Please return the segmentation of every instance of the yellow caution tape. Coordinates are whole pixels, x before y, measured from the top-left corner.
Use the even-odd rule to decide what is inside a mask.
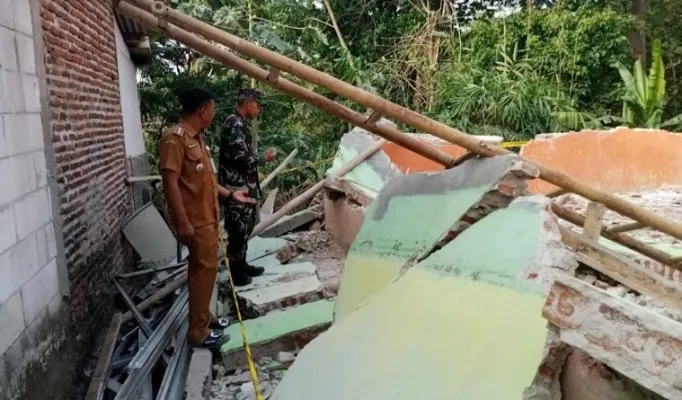
[[[255,390],[256,400],[262,400],[264,399],[261,393],[257,372],[252,356],[247,336],[246,330],[240,310],[235,288],[231,272],[227,255],[227,251],[221,230],[219,229],[220,242],[223,250],[224,260],[227,267],[230,284],[232,288],[232,293],[239,322],[243,344],[253,385]]]
[[[509,142],[502,142],[500,146],[504,148],[516,147],[520,147],[530,142],[528,141],[513,141]]]

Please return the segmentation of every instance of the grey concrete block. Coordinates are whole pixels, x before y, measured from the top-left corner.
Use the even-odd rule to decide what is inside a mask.
[[[17,163],[14,158],[5,158],[0,160],[0,171],[4,171],[0,176],[0,194],[0,206],[7,205],[21,196],[17,181],[16,167]]]
[[[33,36],[33,27],[30,3],[28,0],[13,0],[14,21],[14,25],[16,30],[22,33]]]
[[[19,337],[25,328],[23,313],[23,308],[21,296],[20,292],[17,292],[0,306],[0,321],[3,321],[0,325],[0,354],[4,354],[13,344]]]
[[[33,160],[33,154],[22,154],[14,157],[17,188],[19,197],[24,196],[30,193],[34,192],[38,189],[37,180],[37,176]]]
[[[12,29],[14,28],[14,16],[12,4],[12,0],[0,0],[0,26],[3,26]]]
[[[39,271],[42,266],[38,264],[37,249],[35,235],[31,235],[4,253],[0,255],[0,285],[0,305],[17,291],[30,279]]]
[[[53,260],[41,270],[23,286],[21,290],[23,302],[24,314],[25,322],[27,326],[35,321],[41,311],[44,311],[50,302],[59,292],[56,260]]]
[[[33,161],[35,170],[36,178],[36,184],[38,188],[46,186],[48,183],[47,165],[44,151],[39,151],[33,154]]]
[[[49,224],[35,232],[38,249],[38,257],[40,265],[46,265],[51,259],[49,252],[49,246],[48,242],[47,229],[50,224]]]
[[[16,202],[14,207],[15,213],[15,218],[19,240],[31,234],[47,224],[52,218],[51,212],[52,212],[47,188],[44,188],[28,195],[19,201]]]
[[[8,155],[14,155],[42,150],[44,146],[43,128],[40,113],[30,113],[26,114],[4,115],[4,129]],[[23,90],[20,77],[17,73],[15,79],[19,79],[18,89],[23,93]],[[23,94],[21,95],[21,108],[23,109],[24,105]]]
[[[23,89],[20,74],[15,71],[9,71],[0,69],[0,87],[4,89],[0,91],[0,113],[18,113],[23,111],[24,106],[23,93]],[[7,137],[10,131],[6,125],[5,128],[5,136]]]
[[[4,120],[0,114],[0,158],[4,158],[7,154],[7,151],[4,126]],[[0,93],[0,103],[2,100],[2,93]]]
[[[38,113],[41,111],[40,92],[39,88],[38,77],[34,75],[27,74],[22,76],[23,89],[24,95],[24,107],[26,112],[33,113]]]
[[[17,53],[16,48],[15,35],[14,31],[0,26],[0,68],[14,71],[18,70]]]
[[[188,375],[185,388],[186,400],[208,400],[210,392],[210,388],[212,381],[212,366],[213,360],[211,351],[206,349],[195,349],[191,358]]]
[[[14,219],[14,211],[12,205],[7,205],[0,208],[0,253],[2,253],[17,243],[17,238],[16,227]]]
[[[17,32],[16,37],[17,54],[18,58],[19,70],[24,73],[35,75],[36,71],[35,46],[33,37],[18,33]]]

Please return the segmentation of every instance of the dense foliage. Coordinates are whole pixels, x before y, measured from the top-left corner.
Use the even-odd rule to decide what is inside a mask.
[[[674,116],[682,111],[681,82],[682,31],[676,29],[676,16],[682,12],[682,0],[663,0],[648,4],[644,17],[631,16],[629,0],[263,0],[173,0],[173,5],[188,14],[277,51],[472,134],[497,134],[511,140],[531,138],[539,133],[618,125],[677,127],[682,119]],[[233,109],[235,89],[253,84],[265,92],[266,108],[256,127],[259,148],[274,147],[279,150],[279,160],[296,147],[300,152],[292,168],[275,181],[276,186],[291,188],[320,179],[336,149],[339,137],[351,127],[316,109],[237,74],[227,68],[164,37],[153,37],[154,62],[142,69],[142,111],[152,165],[156,165],[156,148],[161,130],[178,117],[177,91],[196,84],[212,89],[218,96],[218,115],[208,136],[210,144],[217,145],[217,128]],[[650,58],[638,66],[633,59],[633,32],[640,32],[648,41]],[[361,111],[357,105],[314,87],[319,92]]]

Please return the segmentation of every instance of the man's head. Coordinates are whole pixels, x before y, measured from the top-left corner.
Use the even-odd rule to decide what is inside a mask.
[[[262,107],[261,93],[255,89],[248,88],[246,89],[240,89],[237,94],[237,110],[245,119],[254,119],[258,117],[261,111]]]
[[[180,94],[180,102],[182,106],[182,111],[184,118],[190,119],[195,122],[197,129],[206,129],[211,123],[215,115],[215,96],[209,91],[199,88],[192,88],[185,91]]]

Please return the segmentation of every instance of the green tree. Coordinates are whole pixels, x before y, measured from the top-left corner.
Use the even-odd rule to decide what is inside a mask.
[[[648,75],[644,72],[641,60],[635,61],[632,73],[622,64],[618,62],[617,67],[624,83],[623,109],[621,122],[631,127],[640,127],[656,129],[675,126],[679,126],[682,121],[682,115],[677,116],[662,123],[662,118],[666,104],[666,91],[665,70],[662,57],[662,48],[660,40],[655,40],[653,45],[650,71]]]

